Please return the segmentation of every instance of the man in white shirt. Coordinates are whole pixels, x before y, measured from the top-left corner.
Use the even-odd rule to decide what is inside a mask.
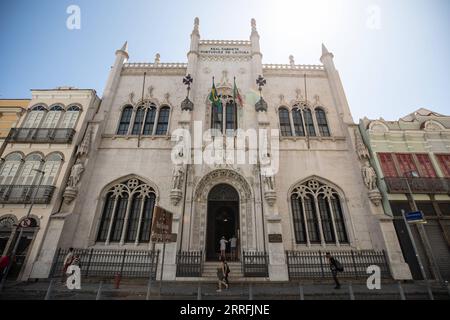
[[[225,258],[226,256],[226,246],[228,242],[223,235],[220,241],[220,245],[221,259],[222,257]]]
[[[237,260],[236,253],[237,243],[237,239],[235,235],[234,234],[230,240],[229,239],[231,251],[231,260],[233,261]]]

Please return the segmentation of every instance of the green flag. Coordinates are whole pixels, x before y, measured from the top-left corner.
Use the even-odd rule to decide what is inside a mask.
[[[214,81],[214,77],[211,91],[209,97],[209,99],[212,105],[212,107],[217,107],[218,111],[221,112],[222,107],[221,100],[218,96]]]

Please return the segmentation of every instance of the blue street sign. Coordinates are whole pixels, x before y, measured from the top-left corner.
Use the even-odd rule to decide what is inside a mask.
[[[415,211],[417,212],[412,212],[406,213],[406,217],[405,215],[406,220],[410,223],[416,223],[425,222],[424,216],[422,211]]]

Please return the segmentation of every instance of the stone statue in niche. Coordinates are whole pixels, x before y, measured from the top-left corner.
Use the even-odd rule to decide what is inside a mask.
[[[68,187],[75,188],[78,184],[81,178],[81,176],[84,171],[84,167],[82,162],[81,159],[77,159],[76,163],[73,166],[71,170],[71,172],[68,183]]]
[[[79,156],[86,156],[88,155],[91,141],[92,133],[92,127],[90,127],[87,131],[86,135],[83,140],[78,149],[76,155]]]
[[[376,174],[374,170],[370,165],[368,161],[366,161],[362,168],[362,174],[364,182],[366,186],[369,190],[374,190],[377,188],[376,183]]]
[[[183,167],[180,163],[179,165],[176,165],[173,170],[172,189],[176,190],[180,190],[183,178],[183,174],[184,172]]]
[[[360,160],[369,159],[370,157],[369,152],[362,139],[359,133],[358,129],[355,129],[356,149],[357,154]]]
[[[274,189],[274,177],[270,175],[264,175],[264,181],[267,186],[267,190],[269,191],[273,191]]]

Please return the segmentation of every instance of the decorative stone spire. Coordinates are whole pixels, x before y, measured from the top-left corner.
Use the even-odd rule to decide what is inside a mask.
[[[291,67],[294,67],[295,66],[295,62],[294,57],[295,56],[291,55],[289,57],[289,62]]]
[[[120,49],[116,51],[116,55],[121,54],[125,55],[127,59],[129,58],[128,51],[128,42],[126,41],[121,48],[122,49]]]
[[[254,34],[258,34],[256,26],[256,21],[253,17],[251,20],[252,34],[252,35]]]
[[[199,31],[199,19],[197,16],[194,20],[194,28],[192,32],[193,36],[194,35],[200,36]]]
[[[326,48],[324,44],[322,44],[322,54],[321,61],[324,62],[322,61],[325,57],[330,56],[332,58],[334,58],[333,54],[329,52],[327,48]]]
[[[158,52],[155,56],[154,64],[155,62],[155,64],[159,64],[160,62],[160,55]]]

